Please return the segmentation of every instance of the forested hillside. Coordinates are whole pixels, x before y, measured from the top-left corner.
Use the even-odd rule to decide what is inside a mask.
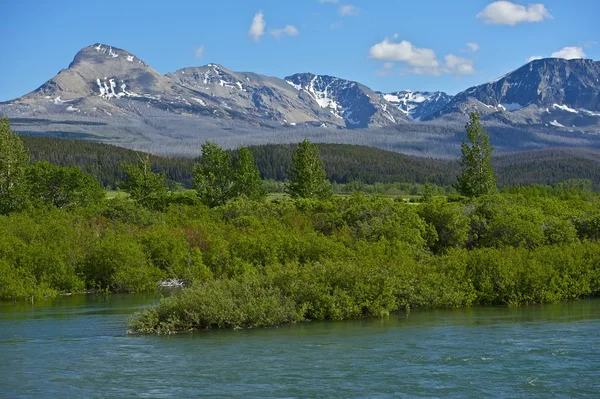
[[[122,163],[136,164],[143,153],[111,145],[79,140],[61,139],[22,135],[21,138],[25,146],[29,151],[31,162],[46,161],[59,166],[79,166],[86,172],[94,176],[107,188],[114,188],[117,182],[122,181],[124,177],[124,172],[120,165]],[[170,182],[178,182],[187,187],[192,187],[192,174],[193,160],[181,158],[168,158],[156,156],[151,156],[153,168],[159,172],[166,172],[167,178]]]
[[[319,144],[320,152],[329,180],[339,183],[361,181],[368,184],[400,182],[407,183],[423,183],[427,180],[442,186],[453,184],[459,171],[458,162],[403,155],[370,147],[336,144]],[[493,159],[499,186],[538,184],[550,184],[571,179],[590,179],[596,189],[600,189],[600,151],[589,149],[550,149],[544,150],[506,154]],[[77,165],[100,180],[105,187],[113,188],[123,178],[123,171],[119,166],[121,162],[136,163],[142,153],[115,146],[84,141],[26,136],[21,137],[28,150],[32,161],[48,161],[59,166],[70,166]],[[263,179],[286,180],[294,144],[254,146],[250,147]],[[192,187],[192,171],[195,160],[152,156],[151,160],[156,171],[165,171],[169,181],[181,183],[185,187]]]

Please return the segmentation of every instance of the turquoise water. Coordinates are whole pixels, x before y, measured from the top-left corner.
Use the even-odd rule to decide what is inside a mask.
[[[585,300],[562,304],[512,309],[490,307],[458,310],[413,311],[409,316],[397,315],[384,320],[308,323],[278,328],[238,331],[214,331],[165,337],[126,335],[127,320],[134,311],[155,302],[157,295],[114,295],[107,297],[84,296],[63,298],[46,305],[0,304],[0,398],[185,398],[189,397],[290,398],[407,397],[436,398],[464,398],[600,397],[600,300]]]

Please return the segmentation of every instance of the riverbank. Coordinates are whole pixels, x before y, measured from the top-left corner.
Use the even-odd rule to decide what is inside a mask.
[[[530,303],[549,303],[591,295],[600,288],[600,197],[596,193],[567,186],[516,188],[501,194],[453,202],[437,197],[418,204],[359,194],[322,201],[282,199],[263,203],[241,199],[213,208],[197,205],[174,204],[162,211],[149,211],[128,200],[113,199],[94,207],[65,210],[41,208],[0,217],[0,299],[27,301],[59,294],[96,290],[103,292],[132,292],[153,291],[164,280],[189,282],[192,286],[137,317],[131,330],[147,333],[167,333],[197,329],[260,327],[311,320],[339,320],[381,317],[397,310],[431,307],[462,307],[484,304],[514,306]]]

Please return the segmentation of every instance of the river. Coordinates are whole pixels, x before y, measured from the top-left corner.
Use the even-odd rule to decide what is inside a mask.
[[[600,397],[600,300],[583,300],[562,304],[533,306],[515,309],[488,307],[452,310],[426,310],[394,315],[384,320],[306,323],[270,329],[195,332],[166,337],[126,335],[127,321],[135,311],[156,302],[157,294],[63,297],[50,303],[26,304],[0,303],[0,398],[230,398],[333,398],[370,397],[471,398]]]

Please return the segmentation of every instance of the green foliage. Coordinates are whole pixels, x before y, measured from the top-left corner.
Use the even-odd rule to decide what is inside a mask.
[[[466,215],[462,205],[437,201],[432,200],[419,208],[419,214],[430,227],[427,237],[428,245],[431,250],[436,253],[441,253],[453,248],[463,248],[469,236],[470,220]]]
[[[194,184],[200,200],[203,204],[212,207],[223,205],[229,200],[235,196],[234,185],[234,172],[229,154],[216,144],[211,142],[207,142],[202,145],[202,156],[199,162],[194,169]]]
[[[26,169],[24,181],[28,195],[28,199],[35,205],[40,206],[53,206],[60,209],[76,207],[84,207],[96,205],[102,201],[105,197],[104,191],[93,177],[85,173],[80,169],[76,167],[60,167],[52,165],[47,162],[39,162],[34,165]]]
[[[284,296],[277,288],[267,286],[257,275],[246,274],[235,280],[221,279],[212,281],[183,292],[179,295],[162,299],[159,306],[138,315],[132,322],[133,329],[139,332],[165,334],[180,331],[198,330],[216,328],[251,328],[270,326],[294,322],[300,319],[292,301]]]
[[[165,182],[165,173],[153,173],[150,158],[147,154],[146,156],[140,158],[137,165],[129,164],[122,165],[126,175],[126,180],[120,187],[129,194],[131,198],[141,205],[152,210],[161,210],[166,206],[167,200],[167,188]]]
[[[289,173],[289,182],[287,186],[287,191],[292,198],[302,198],[325,199],[331,196],[331,185],[326,179],[326,174],[322,162],[319,158],[319,150],[317,144],[312,144],[305,138],[304,141],[298,144],[292,158]]]
[[[25,170],[29,162],[29,158],[27,153],[19,136],[12,132],[8,118],[2,116],[0,119],[0,214],[5,214],[23,208],[27,200],[23,182]]]
[[[108,288],[112,291],[141,291],[153,289],[165,274],[148,260],[142,246],[129,236],[110,231],[105,232],[90,245],[89,252],[81,265],[82,271],[86,278],[86,286],[102,289]]]
[[[234,163],[234,176],[232,189],[235,197],[244,196],[252,200],[260,201],[266,197],[266,192],[258,170],[255,165],[253,154],[247,148],[243,147],[238,149],[238,153]]]
[[[461,147],[462,157],[460,164],[462,172],[458,178],[455,187],[460,194],[471,198],[494,193],[497,189],[495,176],[491,161],[491,156],[493,149],[489,143],[489,136],[479,122],[479,117],[476,113],[472,113],[470,122],[466,125],[467,136],[470,143],[470,147],[466,142],[463,142]]]
[[[336,320],[367,317],[384,317],[394,311],[422,307],[452,307],[479,304],[511,305],[566,300],[600,292],[599,196],[579,181],[552,187],[517,188],[473,199],[448,202],[434,196],[424,203],[408,203],[390,198],[357,194],[320,200],[309,198],[256,201],[242,195],[214,208],[188,201],[186,196],[158,211],[141,207],[133,200],[118,198],[87,207],[32,207],[0,217],[0,299],[33,299],[86,290],[121,291],[153,290],[165,278],[180,279],[192,287],[140,314],[133,325],[138,331],[163,333],[193,329],[257,327],[307,320]],[[42,172],[55,170],[44,163],[37,168]]]

